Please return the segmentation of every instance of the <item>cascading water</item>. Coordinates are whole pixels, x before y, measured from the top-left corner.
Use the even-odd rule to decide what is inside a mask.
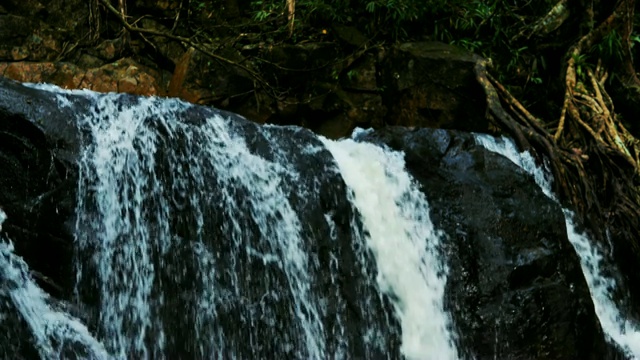
[[[260,127],[209,109],[206,117],[192,106],[176,100],[95,94],[87,91],[68,92],[40,84],[38,88],[58,93],[60,107],[70,105],[65,93],[83,96],[93,104],[91,112],[80,116],[79,129],[86,147],[80,160],[76,230],[77,264],[76,301],[91,309],[89,323],[111,358],[138,358],[366,358],[457,359],[449,316],[442,308],[447,269],[438,251],[440,237],[429,219],[427,202],[404,169],[401,154],[367,144],[321,140],[302,128]]]
[[[13,244],[0,233],[0,327],[4,329],[13,329],[26,327],[19,338],[11,339],[3,339],[3,343],[12,343],[18,348],[28,341],[32,342],[33,349],[22,350],[34,357],[38,356],[43,359],[64,358],[77,358],[106,359],[108,356],[102,344],[92,337],[86,327],[77,319],[69,315],[63,304],[57,304],[51,301],[48,295],[38,287],[32,278],[27,264],[18,256],[13,253],[14,249]],[[1,349],[0,358],[15,358],[20,351],[8,352],[12,349]],[[2,224],[7,215],[0,208],[0,232],[2,231]],[[10,336],[6,330],[0,337]],[[21,319],[16,319],[14,314],[20,314]]]
[[[605,276],[602,268],[605,264],[611,262],[602,254],[604,254],[588,237],[577,230],[573,220],[574,213],[563,208],[568,238],[580,258],[583,272],[589,288],[597,315],[603,330],[608,339],[622,349],[626,355],[632,358],[640,359],[640,327],[624,317],[613,300],[613,292],[616,286],[615,280]],[[546,195],[553,200],[557,201],[552,191],[550,173],[548,169],[539,167],[528,152],[520,153],[513,142],[506,138],[497,139],[487,135],[476,135],[476,141],[490,151],[503,155],[531,175]]]
[[[383,292],[391,297],[402,326],[402,352],[408,359],[456,359],[457,353],[448,330],[450,320],[444,310],[443,300],[445,291],[444,277],[446,270],[438,252],[440,234],[436,233],[429,217],[429,209],[426,200],[405,171],[403,154],[387,151],[375,145],[346,140],[335,142],[324,140],[325,144],[336,160],[345,181],[352,190],[349,194],[349,199],[361,212],[365,226],[368,231],[367,242],[375,257],[378,268],[378,285]]]
[[[476,163],[486,171],[513,172],[503,161],[482,163],[475,149],[465,152],[474,139],[441,132],[408,131],[399,141],[392,129],[368,134],[356,140],[389,143],[407,154],[355,140],[330,141],[296,127],[259,126],[234,115],[173,100],[63,90],[45,85],[30,85],[52,93],[42,95],[43,104],[58,104],[65,115],[47,127],[39,122],[47,108],[32,119],[10,118],[2,125],[10,130],[13,122],[36,135],[25,137],[17,149],[5,146],[10,155],[51,140],[57,147],[37,152],[39,158],[51,156],[51,165],[65,171],[66,185],[78,179],[77,201],[65,203],[67,215],[76,204],[76,213],[55,219],[75,219],[75,253],[66,252],[65,265],[75,256],[76,277],[74,305],[50,297],[37,287],[25,262],[17,255],[2,229],[5,214],[0,211],[0,325],[13,331],[0,332],[0,358],[63,358],[326,359],[446,359],[507,354],[516,357],[536,353],[543,357],[564,350],[563,342],[527,341],[547,321],[546,314],[520,328],[538,303],[533,297],[546,296],[544,291],[530,291],[527,266],[547,272],[545,256],[518,265],[520,272],[505,271],[490,287],[477,288],[475,267],[502,269],[511,265],[500,244],[495,246],[492,225],[483,229],[494,209],[477,219],[473,212],[449,212],[451,197],[466,196],[465,210],[480,204],[479,211],[497,196],[512,194],[510,186],[494,192],[493,181],[475,188],[475,182],[494,178],[475,175]],[[603,254],[574,229],[570,212],[564,211],[569,237],[580,257],[604,332],[630,357],[638,356],[639,331],[618,312],[611,295],[615,282],[602,276]],[[527,154],[518,154],[511,142],[478,135],[477,142],[511,159],[534,176],[545,193],[553,199],[548,180]],[[12,232],[29,227],[13,220],[16,206],[4,197]],[[558,282],[558,289],[565,288],[582,307],[586,286],[576,292],[570,283]],[[511,349],[493,345],[493,330],[486,331],[496,306],[495,344],[521,341]],[[434,230],[425,191],[437,206],[432,214],[449,235]],[[577,333],[561,324],[560,334],[576,333],[574,345],[585,335],[600,334],[600,328]],[[71,296],[72,280],[65,274],[56,274],[65,283],[58,295]],[[518,204],[496,202],[496,210],[517,211]],[[476,296],[496,296],[496,301],[477,306]],[[16,246],[26,257],[34,244],[27,241]],[[446,301],[447,258],[456,277],[448,284]],[[454,179],[452,188],[438,188],[441,178]],[[459,338],[444,304],[455,312]],[[592,349],[609,355],[600,337]],[[500,300],[505,281],[516,289]],[[574,326],[594,324],[588,308],[589,315]],[[500,317],[506,303],[517,313]],[[497,232],[521,244],[517,234]],[[519,333],[514,337],[504,334],[502,326]],[[57,213],[60,202],[52,201],[49,210]],[[588,354],[590,350],[579,352],[569,347],[566,354]],[[544,305],[558,301],[555,297],[539,301]],[[489,249],[481,257],[472,253],[479,249]],[[40,283],[56,286],[34,273]],[[429,134],[425,149],[418,140]],[[527,303],[519,313],[521,294]],[[477,238],[470,231],[488,231]],[[514,193],[526,200],[530,192]],[[69,240],[67,222],[61,230]],[[43,162],[45,178],[51,166]],[[492,254],[505,258],[493,263]],[[79,119],[65,122],[75,112]],[[405,167],[421,182],[417,185]],[[25,90],[27,100],[36,93]],[[548,287],[544,280],[533,285]]]

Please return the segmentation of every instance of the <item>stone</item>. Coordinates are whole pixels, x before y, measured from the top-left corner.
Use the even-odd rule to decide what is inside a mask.
[[[337,24],[332,26],[332,30],[339,39],[349,45],[356,48],[360,48],[364,46],[370,40],[355,27]]]
[[[118,84],[118,92],[133,94],[137,92],[138,83],[136,79],[131,77],[127,77],[119,79]]]
[[[35,82],[33,83],[42,82],[51,74],[55,72],[55,65],[51,63],[42,63],[20,62],[13,63],[10,63],[5,70],[4,75],[5,76],[12,79],[23,82]]]
[[[341,85],[345,90],[356,91],[364,91],[375,92],[379,90],[377,82],[377,60],[375,54],[367,53],[362,56],[344,70],[344,75],[341,80]]]
[[[485,95],[475,78],[474,67],[478,56],[450,45],[436,42],[425,42],[421,43],[405,43],[394,46],[385,55],[381,65],[381,84],[384,88],[383,98],[388,109],[386,124],[395,125],[441,128],[480,132],[488,131],[488,120],[486,116],[486,104]]]
[[[13,15],[0,15],[0,38],[3,44],[20,45],[23,40],[30,35],[31,35],[35,26],[34,21],[25,17]]]
[[[21,255],[34,271],[41,273],[64,290],[53,295],[61,297],[70,297],[73,285],[73,238],[70,220],[75,208],[74,190],[77,185],[77,173],[78,139],[77,130],[73,122],[75,115],[73,108],[60,108],[54,94],[25,87],[5,78],[0,78],[0,169],[0,205],[8,217],[2,229],[9,234],[15,245],[15,252]],[[47,284],[40,284],[47,289]]]
[[[90,89],[99,92],[117,92],[117,80],[114,76],[113,66],[108,64],[104,66],[99,68],[86,70],[87,71],[80,85],[81,88]]]
[[[463,349],[462,358],[505,358],[585,359],[624,358],[611,346],[606,343],[592,304],[589,290],[583,276],[578,257],[567,237],[563,214],[559,205],[545,196],[531,177],[507,159],[476,144],[472,134],[440,129],[411,129],[392,127],[364,136],[363,140],[386,144],[405,153],[406,167],[421,186],[430,204],[431,218],[436,228],[443,231],[443,256],[448,259],[448,276],[446,306],[453,315],[459,349]]]
[[[25,47],[21,46],[19,47],[14,47],[11,51],[11,58],[12,60],[17,61],[23,60],[29,57],[29,52]]]
[[[77,62],[76,62],[78,66],[86,69],[99,67],[105,65],[105,62],[101,59],[96,56],[87,53],[83,53],[80,57]]]
[[[119,38],[114,40],[106,40],[100,43],[92,52],[94,55],[107,62],[111,62],[115,60],[120,57],[124,49],[123,48],[124,46],[122,40]]]

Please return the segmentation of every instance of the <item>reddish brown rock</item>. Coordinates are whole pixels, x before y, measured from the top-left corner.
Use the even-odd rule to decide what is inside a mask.
[[[80,85],[81,88],[85,88],[100,92],[117,92],[117,81],[112,70],[105,67],[110,65],[105,65],[107,66],[96,69],[91,69],[87,71],[86,75]]]
[[[60,63],[46,62],[36,63],[26,62],[0,63],[0,73],[9,78],[23,82],[44,82],[54,84],[67,89],[84,88],[100,92],[123,92],[140,95],[163,95],[162,88],[158,80],[158,73],[130,59],[123,60],[92,69],[86,70],[69,63]]]
[[[157,77],[152,76],[150,73],[142,72],[135,76],[138,84],[136,88],[135,94],[142,95],[164,95],[164,92],[161,86],[158,84]]]
[[[133,94],[135,93],[137,89],[138,83],[136,79],[131,77],[126,77],[118,80],[118,92],[121,92]]]
[[[55,65],[52,63],[41,63],[19,62],[9,64],[4,73],[5,76],[12,79],[23,82],[35,82],[33,83],[45,82],[55,71]]]
[[[44,81],[55,84],[63,88],[68,89],[76,89],[80,87],[80,84],[85,75],[85,70],[74,65],[69,63],[56,63],[56,71],[48,78]]]

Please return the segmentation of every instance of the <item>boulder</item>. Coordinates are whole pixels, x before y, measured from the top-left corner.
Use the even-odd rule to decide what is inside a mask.
[[[0,78],[0,170],[0,206],[8,216],[2,228],[15,244],[15,251],[29,263],[39,284],[54,295],[65,297],[70,295],[73,285],[73,233],[77,180],[78,135],[74,122],[75,112],[79,110],[82,99],[75,99],[76,107],[60,107],[55,94],[22,86],[4,78]]]
[[[530,176],[503,156],[491,152],[476,144],[473,134],[437,129],[410,130],[396,127],[380,130],[363,138],[405,152],[406,166],[421,186],[430,203],[432,220],[437,229],[442,230],[445,238],[443,252],[447,259],[449,268],[446,302],[453,316],[460,351],[467,358],[532,359],[584,359],[625,358],[605,342],[577,256],[567,237],[564,216],[558,204],[546,197]]]

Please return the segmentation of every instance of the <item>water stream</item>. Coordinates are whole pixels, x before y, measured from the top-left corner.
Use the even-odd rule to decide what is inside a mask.
[[[53,301],[44,291],[39,288],[33,279],[27,264],[18,256],[14,254],[14,247],[11,241],[2,235],[2,224],[7,218],[6,214],[0,208],[0,327],[5,329],[0,337],[11,336],[6,328],[23,335],[18,338],[3,340],[3,344],[6,340],[18,347],[29,341],[33,344],[33,354],[43,359],[62,358],[82,358],[107,359],[108,355],[103,345],[93,337],[82,322],[69,314],[64,304]],[[7,358],[13,358],[18,354],[0,353],[0,357]],[[15,318],[15,314],[20,314],[20,319]]]
[[[640,359],[640,326],[625,318],[614,301],[613,293],[617,285],[615,280],[605,275],[603,266],[612,267],[612,261],[604,256],[605,252],[600,249],[589,239],[587,235],[578,231],[574,221],[574,214],[567,209],[563,209],[568,238],[580,258],[581,266],[591,294],[597,316],[604,332],[609,341],[620,347],[626,355],[632,358]],[[496,138],[485,135],[476,135],[477,142],[489,150],[504,156],[530,174],[546,195],[554,201],[558,201],[552,191],[552,179],[548,168],[538,166],[532,156],[528,152],[520,153],[512,140],[505,138]]]

